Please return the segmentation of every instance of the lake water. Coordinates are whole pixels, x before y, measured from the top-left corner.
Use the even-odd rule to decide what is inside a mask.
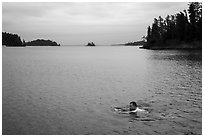
[[[152,50],[139,49],[138,47],[109,46],[89,47],[71,46],[69,47],[37,47],[15,48],[2,48],[2,130],[3,134],[81,134],[164,134],[202,134],[202,51]],[[113,110],[113,107],[123,106],[127,105],[132,101],[136,101],[140,107],[144,107],[148,108],[149,114],[139,116],[136,118],[128,114],[119,114]]]

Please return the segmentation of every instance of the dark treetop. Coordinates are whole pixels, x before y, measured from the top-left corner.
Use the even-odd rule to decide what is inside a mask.
[[[5,32],[2,32],[2,45],[8,46],[12,46],[17,47],[25,46],[25,44],[24,39],[22,43],[21,39],[20,36],[19,36],[16,34],[9,33]]]

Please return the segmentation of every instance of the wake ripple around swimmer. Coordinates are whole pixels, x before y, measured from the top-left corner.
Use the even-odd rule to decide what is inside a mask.
[[[155,115],[151,113],[153,109],[152,107],[151,109],[151,105],[147,103],[143,103],[138,106],[144,106],[143,109],[144,109],[148,112],[146,113],[136,113],[138,114],[132,113],[123,113],[121,110],[127,107],[112,107],[111,110],[116,114],[118,118],[124,118],[128,119],[129,122],[139,121],[144,122],[152,122],[160,120],[164,119],[162,118],[164,117],[155,116]]]

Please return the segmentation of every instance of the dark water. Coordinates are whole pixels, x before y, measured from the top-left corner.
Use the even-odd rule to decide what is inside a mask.
[[[2,128],[3,134],[103,134],[202,134],[202,54],[200,51],[152,50],[142,50],[135,47],[110,47],[37,47],[15,48],[2,48]],[[140,107],[146,108],[149,112],[148,114],[140,114],[137,116],[126,114],[119,114],[112,109],[116,106],[123,106],[128,105],[130,101],[136,101]]]

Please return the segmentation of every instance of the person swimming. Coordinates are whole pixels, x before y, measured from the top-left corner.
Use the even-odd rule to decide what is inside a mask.
[[[125,113],[128,114],[126,113],[133,114],[137,114],[137,112],[148,112],[146,110],[138,108],[137,103],[134,101],[130,102],[130,103],[128,107],[121,108],[117,107],[115,107],[115,111],[119,111],[121,113]]]
[[[146,110],[138,108],[137,103],[133,101],[131,103],[130,101],[129,112],[129,113],[133,113],[142,112],[148,112]]]

